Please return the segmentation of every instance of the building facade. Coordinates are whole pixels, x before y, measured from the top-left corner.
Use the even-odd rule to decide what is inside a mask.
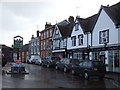
[[[25,44],[20,51],[20,57],[19,57],[22,62],[26,63],[29,58],[29,44]]]
[[[37,37],[33,37],[35,36],[33,34],[32,37],[30,41],[29,42],[29,57],[30,59],[31,55],[39,55],[40,57],[40,38],[39,34],[40,34],[38,30],[37,33]]]
[[[45,29],[40,32],[41,38],[41,51],[40,49],[41,54],[41,58],[45,58],[47,56],[51,56],[52,54],[52,38],[54,29],[54,25],[51,25],[51,23],[46,22]]]
[[[7,46],[2,44],[1,46],[0,44],[1,49],[0,50],[1,50],[0,57],[2,61],[2,66],[3,66],[8,62],[14,61],[13,60],[13,48]]]
[[[58,57],[63,58],[67,57],[67,38],[70,37],[71,33],[74,23],[74,19],[71,15],[69,18],[69,20],[68,22],[67,20],[65,25],[65,21],[60,22],[60,25],[59,23],[55,25],[55,28],[54,33],[52,38],[53,42],[53,50],[52,51],[53,55]]]
[[[107,71],[114,72],[120,72],[120,2],[112,6],[101,6],[101,9],[100,9],[98,18],[93,30],[92,34],[92,38],[91,57],[93,59],[103,60],[102,61],[109,66],[107,66]]]
[[[91,46],[91,34],[92,28],[96,20],[97,15],[93,15],[93,16],[86,18],[84,18],[84,19],[77,16],[75,22],[74,26],[72,30],[71,37],[68,38],[67,43],[68,41],[67,46],[68,54],[68,58],[76,58],[82,60],[89,59],[89,50]]]

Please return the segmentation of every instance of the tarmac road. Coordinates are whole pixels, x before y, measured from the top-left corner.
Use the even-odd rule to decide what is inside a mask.
[[[2,88],[115,88],[117,87],[113,84],[107,79],[100,80],[96,78],[91,78],[90,80],[86,80],[83,78],[78,76],[74,76],[69,73],[63,73],[62,71],[56,70],[52,68],[46,68],[41,66],[30,64],[25,64],[26,68],[29,72],[29,74],[23,75],[6,75],[8,74],[2,75]]]

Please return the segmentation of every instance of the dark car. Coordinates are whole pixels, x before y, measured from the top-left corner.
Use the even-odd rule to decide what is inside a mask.
[[[60,60],[60,58],[58,57],[52,56],[54,57],[47,57],[43,59],[45,60],[42,60],[42,65],[47,67],[47,68],[51,67],[55,67],[57,62],[61,61]]]
[[[16,60],[16,63],[13,63],[10,70],[6,71],[7,74],[29,74],[27,70],[26,71],[25,67],[21,62],[21,60]]]
[[[61,62],[58,62],[55,68],[57,69],[64,70],[62,71],[67,72],[71,70],[72,68],[73,67],[78,64],[79,64],[79,60],[77,59],[71,59],[67,58],[63,58],[59,61]]]
[[[72,71],[71,69],[72,74],[77,74],[84,77],[86,79],[88,79],[92,76],[98,76],[99,78],[100,79],[101,79],[105,76],[106,70],[105,64],[101,61],[89,60],[85,60],[83,61],[82,61],[77,65],[72,68]]]

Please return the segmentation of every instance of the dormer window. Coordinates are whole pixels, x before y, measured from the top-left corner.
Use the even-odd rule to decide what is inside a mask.
[[[75,25],[75,31],[79,30],[79,24],[77,22]]]

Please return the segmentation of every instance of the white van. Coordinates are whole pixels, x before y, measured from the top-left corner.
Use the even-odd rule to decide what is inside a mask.
[[[38,64],[37,63],[41,64],[41,59],[39,55],[31,55],[31,58],[29,60],[30,63]]]

